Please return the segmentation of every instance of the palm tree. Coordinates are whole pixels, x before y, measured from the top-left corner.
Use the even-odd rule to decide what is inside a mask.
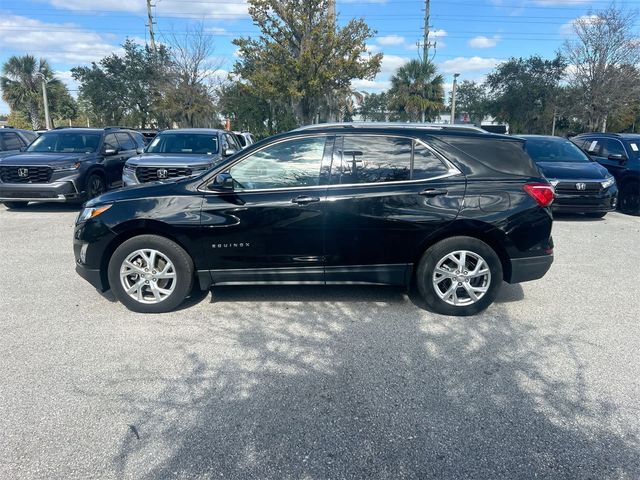
[[[12,56],[2,65],[2,76],[0,76],[0,85],[3,100],[15,111],[21,111],[26,114],[34,130],[39,129],[41,125],[41,119],[40,114],[42,79],[39,75],[43,75],[45,80],[51,87],[55,87],[60,82],[53,77],[53,72],[45,59],[36,60],[32,55]]]
[[[433,117],[444,107],[444,98],[443,79],[442,75],[438,74],[435,65],[430,62],[424,62],[417,60],[412,60],[398,69],[391,79],[391,87],[389,91],[390,107],[395,110],[403,117],[412,121],[424,121]]]

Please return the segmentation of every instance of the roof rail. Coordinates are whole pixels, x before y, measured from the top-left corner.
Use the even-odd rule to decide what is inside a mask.
[[[576,135],[576,137],[581,136],[593,135],[604,136],[609,136],[619,138],[623,134],[618,133],[608,132],[584,132],[586,133],[581,133]]]
[[[395,128],[420,129],[444,130],[455,131],[472,131],[484,133],[490,133],[474,125],[469,125],[422,123],[381,122],[338,122],[334,123],[324,123],[302,126],[293,131],[299,131],[312,130],[326,128]]]

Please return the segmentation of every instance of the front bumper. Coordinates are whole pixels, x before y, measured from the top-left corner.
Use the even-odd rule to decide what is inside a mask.
[[[553,254],[540,256],[523,258],[511,259],[511,275],[508,283],[518,283],[540,279],[545,275],[550,268],[553,262]]]
[[[62,182],[42,183],[0,183],[0,201],[45,201],[62,202],[76,200],[82,198],[73,181],[60,181]]]
[[[594,213],[600,213],[614,211],[617,206],[617,188],[613,187],[606,191],[598,194],[584,195],[556,195],[552,207],[553,212]]]

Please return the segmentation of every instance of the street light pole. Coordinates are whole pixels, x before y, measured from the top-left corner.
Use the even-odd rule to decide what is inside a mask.
[[[42,90],[44,106],[45,118],[46,129],[49,130],[52,128],[49,114],[48,99],[46,85],[47,82],[44,73],[39,72],[35,75],[42,80]]]
[[[455,124],[455,103],[456,95],[457,79],[460,75],[459,73],[455,73],[453,76],[453,86],[452,90],[451,107],[451,119],[450,121],[451,125]]]

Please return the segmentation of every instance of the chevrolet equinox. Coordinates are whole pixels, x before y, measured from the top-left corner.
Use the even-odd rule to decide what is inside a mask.
[[[204,290],[216,285],[311,284],[357,284],[416,285],[430,310],[446,315],[473,315],[491,305],[503,281],[514,283],[542,278],[553,261],[553,243],[551,238],[553,189],[524,150],[524,140],[458,127],[400,124],[336,124],[305,127],[257,142],[196,177],[155,182],[107,193],[87,202],[76,220],[74,247],[77,272],[102,292],[111,289],[122,304],[137,312],[165,312],[176,308],[197,287]]]

